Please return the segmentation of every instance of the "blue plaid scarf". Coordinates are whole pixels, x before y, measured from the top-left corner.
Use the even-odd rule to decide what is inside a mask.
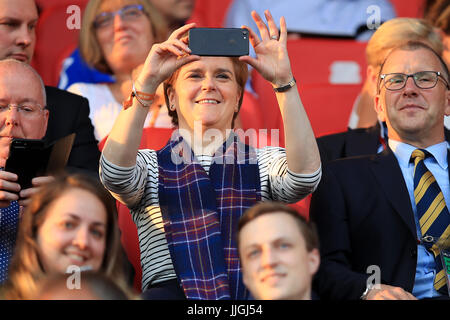
[[[218,149],[213,157],[208,175],[182,137],[176,132],[166,146],[157,153],[159,173],[159,201],[164,223],[165,233],[175,270],[187,299],[245,299],[248,295],[242,280],[236,242],[238,221],[245,210],[261,200],[261,189],[256,150],[242,143],[233,131],[222,147]]]

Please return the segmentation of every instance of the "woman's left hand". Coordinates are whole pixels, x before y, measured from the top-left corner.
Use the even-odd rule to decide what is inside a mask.
[[[242,61],[246,62],[259,72],[267,81],[271,82],[274,87],[285,85],[291,81],[293,77],[287,50],[287,29],[284,17],[280,18],[280,33],[272,16],[268,10],[264,11],[267,22],[267,26],[263,21],[259,15],[253,10],[251,14],[259,30],[261,38],[250,28],[246,26],[242,27],[249,30],[250,40],[256,54],[256,58],[248,56],[243,56],[239,58]]]

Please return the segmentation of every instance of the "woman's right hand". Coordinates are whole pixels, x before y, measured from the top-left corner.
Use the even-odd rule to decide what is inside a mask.
[[[186,64],[200,59],[200,57],[195,55],[190,55],[191,51],[188,46],[188,38],[184,34],[189,30],[195,27],[195,23],[192,23],[175,30],[165,42],[156,44],[153,45],[139,74],[136,81],[140,90],[148,93],[152,93],[156,92],[158,86],[164,81],[169,78],[174,71]]]

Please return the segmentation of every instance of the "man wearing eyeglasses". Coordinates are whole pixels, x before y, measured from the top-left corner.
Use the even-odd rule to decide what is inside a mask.
[[[0,167],[4,169],[12,138],[35,139],[42,139],[47,131],[49,112],[46,108],[46,94],[42,80],[34,69],[25,63],[12,59],[0,60]],[[51,177],[43,176],[33,178],[33,187],[25,189],[17,183],[18,177],[14,173],[1,170],[0,175],[0,284],[6,280],[9,261],[13,251],[17,231],[19,207],[27,204],[31,195],[35,193],[40,185],[53,181]],[[35,159],[29,159],[30,163]]]
[[[375,121],[376,117],[376,113],[374,109],[374,96],[376,95],[377,81],[378,74],[385,57],[390,51],[393,48],[404,42],[411,41],[419,41],[425,43],[442,56],[443,46],[438,34],[434,30],[432,25],[421,19],[400,17],[392,19],[382,24],[376,31],[368,42],[366,50],[366,59],[368,64],[367,71],[367,78],[361,92],[355,102],[355,109],[364,110],[365,116],[360,115],[360,120],[364,118],[363,123],[359,123],[358,128],[350,128],[342,132],[325,135],[317,138],[317,142],[321,157],[323,163],[340,158],[378,153],[384,150],[388,142],[387,136],[388,136],[386,124],[379,120]],[[450,130],[445,129],[446,140],[450,143]],[[367,123],[369,118],[373,119],[372,124]]]
[[[0,5],[0,60],[7,62],[8,67],[2,64],[0,76],[0,167],[3,168],[9,153],[9,149],[12,138],[39,139],[45,138],[48,142],[55,141],[74,132],[76,136],[66,168],[69,171],[81,171],[98,176],[98,164],[100,155],[93,131],[93,127],[89,118],[89,104],[85,98],[51,87],[45,87],[37,74],[31,67],[27,66],[31,61],[36,43],[35,29],[38,18],[38,13],[34,0],[1,0]],[[43,183],[51,181],[52,177],[37,177],[33,179],[31,188],[23,189],[17,182],[17,176],[11,172],[0,171],[0,284],[6,279],[9,261],[14,245],[18,226],[19,206],[25,206],[31,197]],[[15,64],[7,59],[20,61]]]
[[[81,171],[98,176],[98,164],[100,156],[92,124],[89,117],[89,104],[87,99],[50,86],[46,86],[47,106],[49,113],[48,127],[45,137],[48,141],[54,141],[75,132],[76,136],[68,162],[68,171]],[[36,43],[36,26],[39,18],[37,8],[34,0],[1,0],[0,5],[0,60],[10,58],[30,64],[32,59]]]
[[[318,229],[321,246],[321,266],[314,282],[314,288],[322,299],[399,299],[448,298],[448,291],[437,242],[448,238],[450,233],[450,215],[448,211],[450,202],[449,149],[444,137],[444,116],[450,114],[449,72],[441,57],[425,44],[418,42],[410,42],[392,50],[382,65],[378,81],[378,93],[375,98],[376,110],[380,119],[386,122],[389,136],[387,148],[380,154],[343,159],[331,162],[325,167],[321,183],[312,198],[310,214]]]

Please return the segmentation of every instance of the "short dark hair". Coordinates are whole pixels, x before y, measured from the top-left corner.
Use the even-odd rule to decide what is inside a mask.
[[[263,215],[268,214],[279,212],[285,213],[293,217],[297,223],[299,228],[300,232],[305,240],[306,246],[307,251],[310,252],[314,249],[319,249],[319,241],[317,232],[315,224],[311,221],[308,221],[302,216],[293,208],[281,203],[268,201],[270,202],[261,202],[257,204],[246,210],[240,219],[238,225],[238,233],[237,246],[239,250],[239,235],[244,226],[259,217]]]
[[[380,68],[378,76],[377,93],[380,93],[381,87],[381,81],[380,77],[382,74],[383,68],[386,62],[390,56],[394,51],[400,50],[413,51],[421,49],[425,49],[431,51],[439,60],[444,72],[444,77],[448,84],[449,82],[449,70],[445,62],[441,56],[432,48],[426,44],[422,42],[418,41],[409,41],[405,43],[391,49],[389,53],[386,56]]]

